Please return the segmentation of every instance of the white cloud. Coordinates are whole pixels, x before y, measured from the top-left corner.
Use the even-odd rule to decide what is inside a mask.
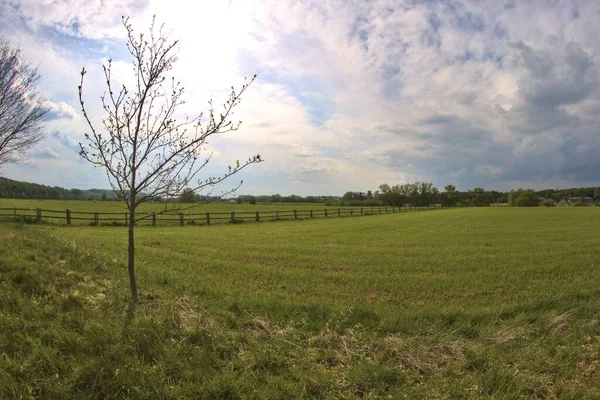
[[[8,2],[1,6],[5,19],[21,19],[29,27],[37,31],[44,27],[50,27],[63,34],[91,38],[101,38],[117,34],[122,15],[130,15],[136,13],[142,9],[146,2],[138,0],[121,0],[101,1],[79,0],[21,0],[17,2]]]
[[[59,158],[59,154],[49,147],[45,147],[45,148],[40,149],[33,154],[33,158],[41,158],[43,159],[48,158],[53,159],[57,159]]]
[[[49,112],[48,119],[52,120],[59,119],[74,119],[78,118],[76,110],[70,105],[64,102],[60,102],[56,103],[51,101],[45,101],[44,106],[48,108]]]

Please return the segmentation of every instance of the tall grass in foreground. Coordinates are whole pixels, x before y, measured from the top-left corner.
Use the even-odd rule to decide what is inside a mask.
[[[111,228],[0,225],[0,353],[0,398],[359,398],[599,398],[600,302],[598,253],[600,214],[597,209],[498,209],[447,210],[442,212],[387,215],[366,218],[202,227],[139,229],[138,246],[141,300],[133,316],[127,308],[125,232]]]

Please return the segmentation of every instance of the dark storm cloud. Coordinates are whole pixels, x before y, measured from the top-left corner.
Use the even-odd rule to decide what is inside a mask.
[[[500,110],[496,117],[506,131],[498,132],[498,125],[489,125],[471,115],[463,117],[447,113],[434,114],[416,119],[410,124],[385,129],[409,145],[402,148],[379,152],[374,157],[385,160],[390,169],[400,171],[413,171],[424,179],[435,180],[438,184],[455,183],[470,187],[481,184],[492,185],[504,181],[522,181],[539,182],[556,180],[589,181],[597,180],[600,175],[600,81],[597,67],[592,56],[577,44],[571,43],[548,50],[537,50],[521,42],[508,45],[514,52],[515,61],[521,68],[521,75],[517,82],[518,87],[512,107],[506,111]],[[460,103],[470,105],[476,103],[476,93],[466,91],[454,97]]]

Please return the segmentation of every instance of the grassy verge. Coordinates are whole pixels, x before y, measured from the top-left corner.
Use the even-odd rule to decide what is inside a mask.
[[[366,218],[188,228],[139,228],[137,251],[142,298],[133,316],[128,308],[125,266],[125,232],[108,228],[0,225],[0,341],[0,398],[412,398],[599,398],[600,304],[598,250],[600,214],[594,209],[543,210],[465,209],[431,213],[412,213]]]

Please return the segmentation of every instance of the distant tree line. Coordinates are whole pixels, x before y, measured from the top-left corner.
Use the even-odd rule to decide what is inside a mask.
[[[416,182],[400,185],[394,185],[384,184],[380,185],[378,190],[374,191],[359,192],[349,191],[342,196],[308,196],[304,197],[296,195],[282,196],[278,194],[272,195],[240,195],[234,200],[238,203],[256,204],[261,203],[323,203],[328,206],[425,206],[435,204],[441,204],[445,206],[486,206],[492,203],[507,202],[508,193],[504,193],[496,191],[487,191],[481,188],[476,188],[463,192],[459,191],[452,185],[446,186],[442,192],[428,182]]]
[[[196,193],[193,189],[189,188],[185,188],[180,195],[176,200],[182,203],[203,203],[216,202],[221,201],[221,197],[215,196],[201,195]],[[155,199],[155,201],[165,201],[165,199]]]
[[[75,189],[67,189],[60,187],[43,185],[32,183],[13,180],[6,178],[0,177],[0,198],[38,199],[89,200],[103,200],[114,199],[115,195],[112,190],[96,189],[85,190]]]
[[[576,206],[584,206],[594,202],[600,202],[600,187],[588,187],[584,188],[558,189],[551,189],[536,191],[532,189],[524,189],[520,188],[516,190],[512,190],[508,195],[508,205],[514,207],[533,207],[542,206],[551,207],[556,205],[563,200],[568,199],[578,199]],[[589,201],[584,201],[584,199],[592,199]]]
[[[440,204],[447,207],[458,206],[488,206],[492,203],[506,202],[507,197],[507,193],[495,191],[487,191],[482,188],[476,188],[462,192],[457,190],[455,186],[447,185],[442,192],[430,182],[417,182],[398,185],[383,184],[373,193],[369,191],[365,193],[359,192],[347,192],[338,203],[342,205],[356,206],[365,205],[398,206],[427,206],[435,204]]]
[[[488,206],[492,204],[506,204],[517,207],[538,206],[552,206],[564,199],[573,198],[591,198],[596,202],[600,202],[600,187],[592,187],[561,189],[546,189],[536,191],[532,189],[517,189],[509,192],[489,191],[479,187],[460,192],[454,185],[447,185],[441,191],[426,181],[398,185],[381,184],[377,191],[356,192],[350,191],[341,196],[304,196],[295,195],[283,196],[279,194],[267,195],[240,195],[233,199],[223,199],[217,196],[208,196],[200,195],[190,188],[185,189],[178,198],[169,198],[169,202],[174,200],[185,203],[216,202],[229,201],[239,203],[259,204],[280,203],[319,203],[330,206],[425,206],[435,204],[440,204],[446,207],[461,206]],[[94,189],[84,190],[63,188],[18,181],[0,177],[0,198],[43,199],[84,200],[118,200],[120,196],[112,190],[102,189]],[[153,201],[166,201],[161,198],[154,198]]]
[[[493,190],[488,190],[478,187],[464,191],[458,191],[454,185],[448,185],[441,191],[434,187],[432,183],[420,182],[398,185],[381,184],[375,193],[367,192],[347,192],[336,204],[349,206],[372,205],[405,206],[425,206],[435,204],[440,204],[446,207],[461,206],[488,206],[492,204],[506,204],[519,207],[544,206],[551,206],[564,199],[575,198],[590,198],[600,203],[600,187],[592,187],[561,189],[547,189],[536,191],[532,189],[519,189],[508,192],[501,192]],[[579,205],[588,204],[581,201]]]
[[[283,196],[279,194],[275,194],[271,195],[241,195],[236,198],[236,202],[240,204],[243,203],[255,204],[260,203],[325,203],[325,202],[339,199],[335,196],[307,196],[305,197],[293,194],[288,196]]]
[[[304,197],[296,195],[283,196],[279,194],[267,195],[240,195],[235,198],[225,199],[218,196],[203,196],[196,193],[190,188],[186,188],[176,200],[183,203],[214,202],[224,202],[222,201],[233,202],[239,204],[258,204],[281,203],[325,203],[334,200],[338,200],[339,198],[335,196],[308,196]]]
[[[587,197],[592,198],[596,201],[600,201],[600,187],[582,187],[584,188],[554,189],[546,189],[538,191],[535,191],[535,193],[538,197],[542,197],[545,199],[551,199],[557,202],[561,201],[560,200],[572,197]]]

